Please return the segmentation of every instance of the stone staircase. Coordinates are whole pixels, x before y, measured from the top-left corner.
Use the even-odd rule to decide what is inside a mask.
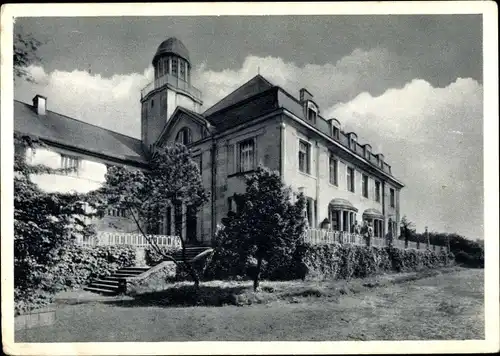
[[[125,267],[116,271],[111,275],[99,279],[95,279],[87,286],[83,288],[84,290],[104,295],[112,296],[120,294],[122,286],[125,282],[126,278],[135,277],[149,270],[152,267],[146,266],[135,266],[133,267]],[[199,254],[207,250],[209,247],[196,246],[191,247],[187,247],[185,252],[186,260],[190,261]],[[178,251],[172,256],[178,261],[185,261],[182,257],[182,251]]]

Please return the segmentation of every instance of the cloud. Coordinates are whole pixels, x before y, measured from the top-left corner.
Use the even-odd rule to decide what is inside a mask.
[[[376,98],[368,93],[362,93],[349,102],[337,104],[327,110],[333,116],[338,118],[348,130],[355,130],[362,141],[368,141],[376,149],[383,152],[393,169],[393,173],[407,185],[402,191],[401,212],[417,223],[419,230],[423,230],[426,224],[432,229],[440,231],[459,231],[468,236],[476,238],[483,236],[483,139],[483,88],[476,80],[459,78],[454,82],[443,88],[435,88],[422,79],[415,79],[399,89],[390,89]]]
[[[203,65],[197,70],[194,76],[194,84],[202,90],[206,107],[209,107],[243,83],[259,73],[275,84],[283,87],[291,93],[298,96],[299,90],[305,86],[314,96],[320,107],[327,107],[340,101],[349,100],[364,90],[373,93],[379,93],[391,86],[403,84],[407,75],[406,70],[400,68],[398,56],[380,47],[366,51],[357,48],[349,55],[344,57],[335,63],[327,63],[323,65],[308,64],[302,67],[275,57],[267,57],[247,56],[240,69],[217,71],[206,70]]]
[[[16,99],[26,102],[31,102],[32,97],[37,94],[45,95],[48,99],[48,109],[93,124],[136,137],[140,137],[140,90],[152,80],[153,72],[151,68],[146,69],[143,73],[136,73],[125,75],[115,75],[109,78],[91,74],[85,71],[78,71],[66,72],[57,70],[47,74],[41,66],[31,66],[28,71],[36,82],[35,84],[20,80],[16,82],[15,93]]]
[[[205,108],[209,107],[259,72],[273,83],[297,96],[300,88],[305,87],[314,95],[324,117],[337,117],[345,129],[357,132],[360,141],[370,143],[375,151],[382,152],[393,169],[393,173],[406,184],[402,194],[402,213],[417,223],[419,231],[427,224],[430,229],[456,231],[474,237],[482,237],[482,171],[482,106],[483,98],[482,87],[475,79],[459,78],[443,88],[434,87],[425,80],[414,78],[402,59],[385,49],[375,48],[370,50],[357,49],[334,63],[299,65],[274,57],[248,56],[240,68],[215,71],[209,69],[203,63],[192,72],[193,84],[203,92]],[[47,95],[49,109],[98,125],[136,137],[140,137],[140,91],[152,78],[152,69],[148,68],[142,73],[104,77],[81,71],[47,73],[40,67],[29,67],[38,84],[32,85],[21,80],[16,83],[15,98],[29,103],[35,94]]]

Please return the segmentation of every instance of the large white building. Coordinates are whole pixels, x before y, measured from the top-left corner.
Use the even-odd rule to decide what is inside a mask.
[[[296,97],[258,75],[206,110],[202,111],[202,93],[191,85],[191,66],[188,49],[176,38],[170,38],[160,44],[153,58],[154,80],[139,93],[142,107],[140,140],[92,125],[48,110],[51,98],[36,96],[31,104],[15,101],[15,132],[40,137],[47,145],[47,149],[39,150],[34,157],[34,162],[44,163],[54,167],[77,167],[77,173],[39,176],[34,179],[45,189],[86,191],[97,188],[103,181],[108,165],[123,165],[133,168],[148,169],[145,154],[152,144],[164,145],[177,141],[188,146],[199,163],[204,185],[211,193],[211,200],[199,213],[190,213],[189,207],[181,206],[173,207],[165,212],[164,223],[148,232],[155,234],[172,235],[181,234],[192,243],[209,244],[217,225],[230,209],[234,209],[233,194],[245,192],[244,176],[261,164],[279,172],[284,182],[307,197],[308,220],[311,227],[319,227],[326,219],[334,230],[350,232],[354,220],[369,220],[373,222],[375,235],[383,236],[390,230],[398,232],[400,191],[403,185],[391,172],[391,167],[380,153],[374,153],[370,144],[360,144],[356,133],[343,131],[340,122],[334,118],[324,118],[312,94],[304,87]],[[108,216],[98,222],[98,230],[105,231],[135,232],[135,227],[122,211],[110,211]]]

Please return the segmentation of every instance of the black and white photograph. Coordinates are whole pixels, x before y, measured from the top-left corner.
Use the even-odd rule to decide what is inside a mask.
[[[418,2],[313,3],[9,4],[2,7],[2,339],[6,355],[126,354],[235,354],[495,352],[499,350],[498,177],[498,16],[495,2]]]

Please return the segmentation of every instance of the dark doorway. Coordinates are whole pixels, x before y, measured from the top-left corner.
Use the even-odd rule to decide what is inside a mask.
[[[188,206],[187,208],[186,215],[186,237],[187,241],[189,244],[193,244],[197,243],[197,218],[196,209]]]

